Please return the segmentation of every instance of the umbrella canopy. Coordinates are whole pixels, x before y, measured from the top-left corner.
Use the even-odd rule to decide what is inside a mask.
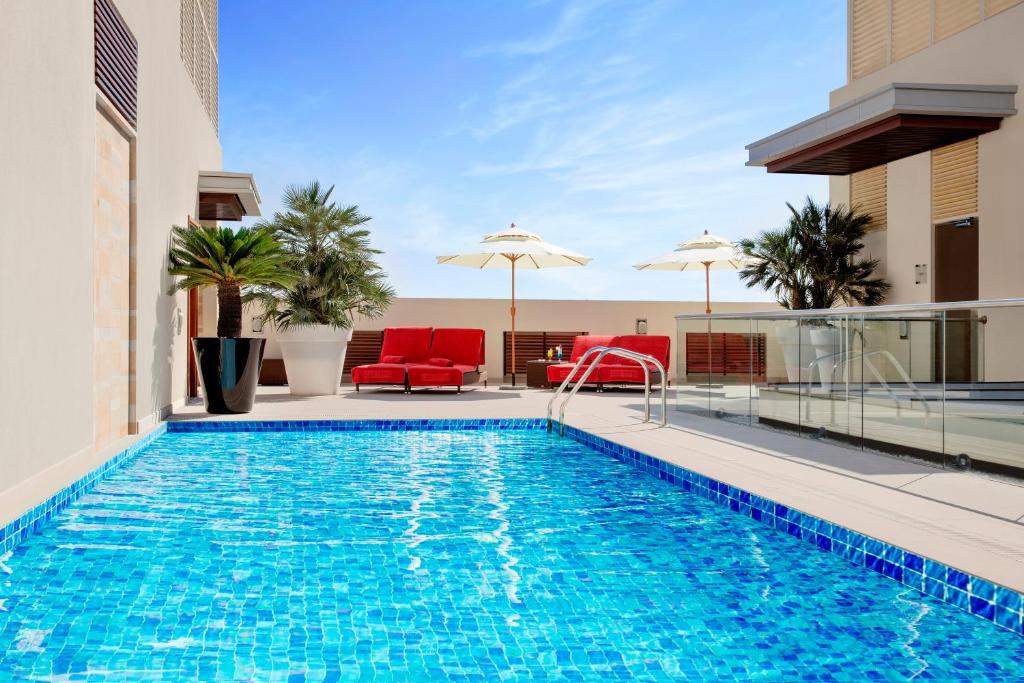
[[[511,332],[512,380],[515,385],[516,352],[515,347],[515,273],[517,268],[535,269],[557,267],[584,266],[590,262],[591,258],[543,241],[540,236],[522,229],[512,223],[509,228],[485,236],[479,246],[462,254],[438,256],[436,263],[482,269],[489,268],[511,268],[512,278]]]
[[[681,271],[697,269],[703,269],[706,276],[706,313],[711,314],[710,299],[709,270],[736,270],[751,263],[738,249],[734,242],[722,237],[708,233],[705,229],[704,234],[690,240],[679,243],[674,251],[633,266],[639,270],[662,270]]]
[[[592,259],[566,249],[543,241],[540,236],[522,229],[513,223],[507,229],[485,236],[479,247],[462,254],[437,257],[437,263],[456,265],[474,268],[501,268],[538,269],[542,268],[586,265]]]

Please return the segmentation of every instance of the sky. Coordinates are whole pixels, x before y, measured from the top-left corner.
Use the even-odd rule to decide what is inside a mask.
[[[703,300],[705,284],[701,273],[641,272],[630,267],[706,230],[735,240],[785,223],[788,202],[828,198],[826,177],[774,174],[746,166],[745,145],[828,109],[828,92],[844,84],[846,0],[620,0],[408,0],[291,1],[220,0],[220,132],[225,170],[254,173],[266,216],[279,209],[283,187],[316,179],[335,187],[334,198],[371,216],[372,240],[400,297],[508,297],[509,272],[436,265],[434,256],[472,250],[484,236],[513,222],[553,243],[594,258],[587,267],[528,271],[516,279],[521,298]],[[712,273],[712,299],[726,301],[770,300],[762,290],[746,288],[732,272]]]

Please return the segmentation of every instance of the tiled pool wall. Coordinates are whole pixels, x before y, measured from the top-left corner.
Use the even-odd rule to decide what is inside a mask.
[[[30,509],[14,520],[0,528],[0,555],[4,554],[33,534],[53,517],[90,490],[108,474],[134,456],[167,431],[167,423],[161,423],[126,449],[120,452],[100,466]]]
[[[919,555],[743,490],[567,425],[564,434],[572,439],[668,482],[722,505],[771,527],[781,530],[822,550],[836,554],[857,565],[865,567],[912,588],[942,600],[1020,635],[1024,635],[1024,595],[1018,592]]]
[[[567,425],[564,433],[573,440],[771,527],[781,530],[812,545],[981,617],[1020,635],[1024,635],[1024,595],[1010,589],[778,503],[581,430]],[[98,468],[30,510],[0,530],[0,554],[5,553],[28,537],[55,515],[91,489],[105,476],[135,455],[165,432],[175,433],[325,431],[489,431],[546,429],[546,421],[538,418],[510,419],[388,420],[216,421],[180,421],[163,424]]]
[[[463,430],[470,431],[525,430],[546,428],[546,421],[538,418],[487,418],[481,419],[381,419],[335,420],[215,421],[177,421],[168,423],[168,431],[174,433],[199,432],[242,432],[335,431],[448,431]]]

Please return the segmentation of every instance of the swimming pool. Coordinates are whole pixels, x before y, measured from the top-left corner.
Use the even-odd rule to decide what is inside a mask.
[[[1024,651],[1024,639],[890,579],[864,569],[577,442],[534,429],[414,429],[402,431],[258,431],[167,433],[156,440],[0,560],[0,673],[24,677],[62,675],[84,679],[346,679],[358,677],[470,680],[568,678],[900,680],[916,675],[947,680],[1017,680]]]

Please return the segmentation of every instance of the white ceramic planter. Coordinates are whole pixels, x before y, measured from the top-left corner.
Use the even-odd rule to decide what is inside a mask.
[[[775,332],[782,353],[788,381],[792,383],[801,382],[802,369],[810,363],[809,353],[810,349],[810,339],[809,330],[805,327],[794,325],[777,328]]]
[[[277,334],[291,394],[305,396],[332,395],[338,392],[348,343],[352,336],[352,330],[339,329],[324,325],[314,325],[290,328]]]
[[[819,381],[823,388],[830,389],[832,384],[835,361],[835,355],[841,351],[842,329],[830,326],[822,327],[803,325],[798,328],[794,325],[777,329],[776,334],[782,352],[788,380],[793,383]]]
[[[821,385],[825,390],[830,390],[833,382],[843,370],[838,364],[840,359],[842,332],[840,328],[828,326],[829,327],[811,327],[810,332],[810,341],[814,351],[815,359],[819,361],[816,365],[816,373],[811,373],[818,375]],[[813,377],[809,377],[809,381],[813,381]]]

